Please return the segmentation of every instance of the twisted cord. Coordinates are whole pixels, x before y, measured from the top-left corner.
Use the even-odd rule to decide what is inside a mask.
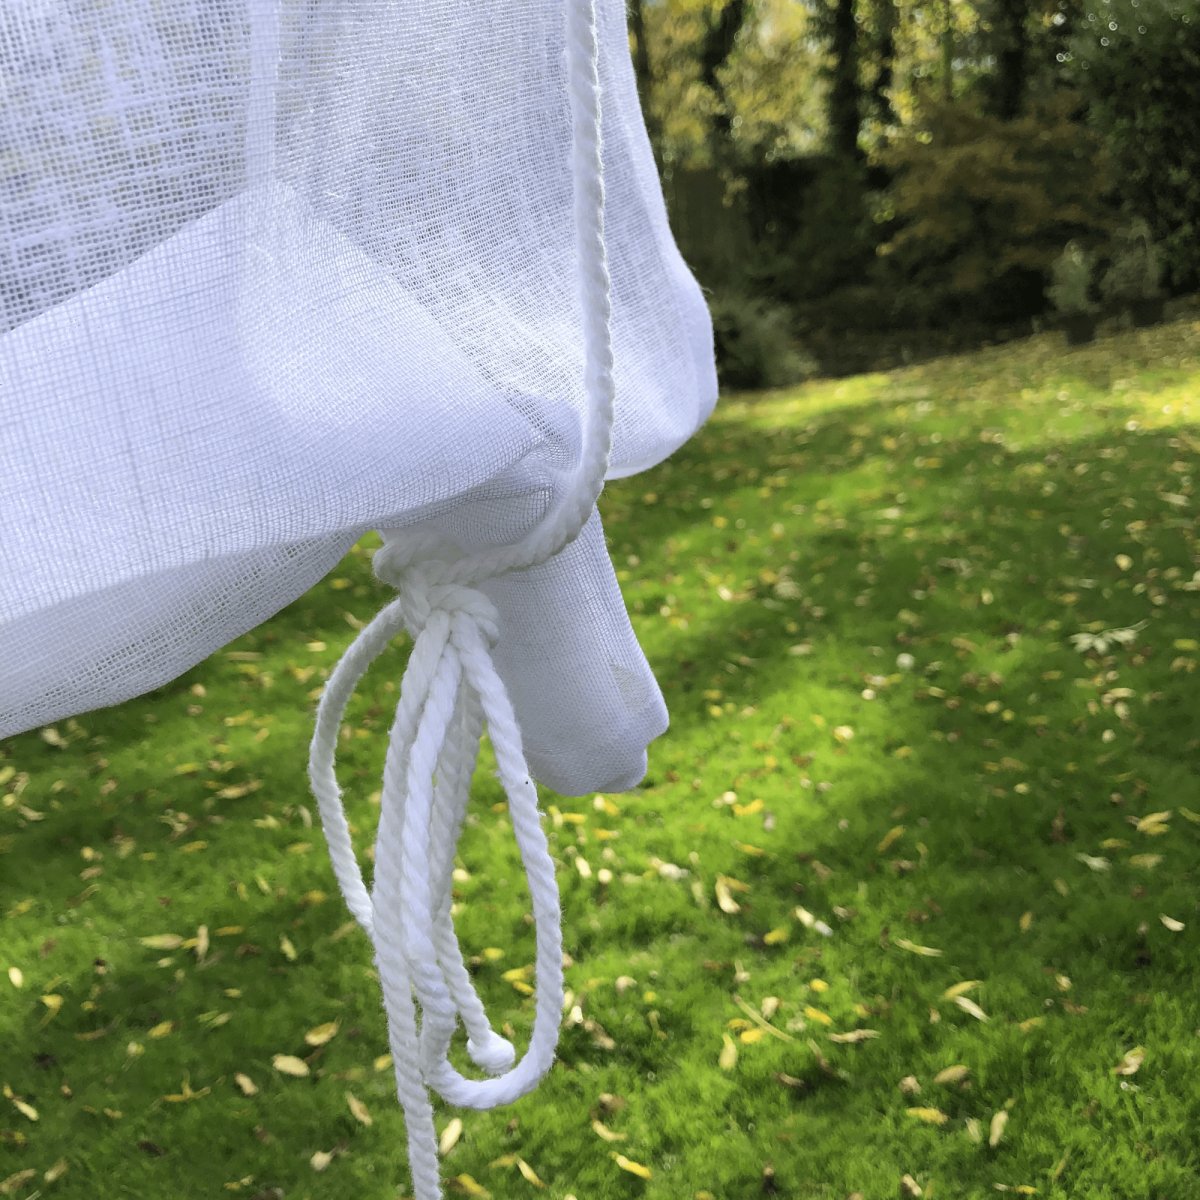
[[[350,910],[372,940],[383,992],[398,1096],[405,1113],[410,1168],[416,1200],[441,1200],[431,1089],[456,1106],[483,1109],[508,1103],[531,1091],[554,1063],[563,998],[561,913],[557,885],[515,714],[490,652],[499,634],[496,608],[475,586],[488,579],[541,564],[578,536],[602,489],[611,450],[615,392],[611,338],[611,289],[605,247],[596,0],[566,0],[567,75],[572,121],[572,170],[586,398],[580,466],[569,493],[534,530],[516,543],[460,558],[447,553],[427,535],[387,538],[372,562],[378,578],[397,587],[398,595],[364,628],[333,671],[319,704],[308,769],[338,883]],[[529,1045],[518,1062],[512,1045],[493,1030],[466,969],[451,918],[453,862],[467,807],[471,779],[484,726],[489,732],[529,890],[535,930],[535,1014]],[[361,676],[403,628],[413,637],[385,760],[373,890],[368,892],[356,857],[335,771],[336,742],[348,702]],[[492,1079],[467,1079],[448,1060],[450,1044],[459,1018],[468,1032],[468,1054]]]

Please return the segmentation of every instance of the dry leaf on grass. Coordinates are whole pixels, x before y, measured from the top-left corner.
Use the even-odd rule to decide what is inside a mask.
[[[315,1027],[306,1032],[304,1040],[309,1046],[318,1047],[326,1044],[337,1034],[339,1027],[338,1022],[332,1021]]]
[[[1143,1047],[1137,1046],[1124,1054],[1120,1062],[1112,1069],[1114,1074],[1122,1076],[1131,1076],[1137,1073],[1144,1061],[1146,1051]]]
[[[907,1108],[905,1113],[923,1122],[939,1126],[946,1123],[949,1119],[947,1114],[938,1108],[925,1106]]]
[[[470,1174],[461,1174],[449,1180],[450,1186],[461,1194],[480,1200],[490,1200],[491,1194],[487,1189],[480,1184]]]
[[[632,1160],[621,1154],[613,1152],[612,1156],[615,1163],[622,1170],[643,1179],[651,1179],[653,1174],[651,1168]]]
[[[447,1123],[438,1140],[438,1154],[444,1157],[452,1151],[462,1136],[464,1126],[460,1118],[454,1117]]]
[[[969,1075],[969,1068],[964,1065],[957,1064],[945,1068],[937,1073],[934,1078],[934,1084],[949,1085],[959,1083]]]
[[[989,1020],[988,1014],[977,1004],[966,996],[957,996],[954,1002],[958,1007],[978,1021],[985,1022]]]
[[[1010,1116],[1006,1110],[999,1110],[993,1116],[989,1125],[988,1145],[993,1148],[997,1146],[1003,1137]]]
[[[894,943],[897,947],[914,954],[927,957],[939,957],[945,954],[943,950],[914,943],[907,938],[895,938]]]
[[[728,1071],[732,1070],[736,1065],[738,1056],[737,1044],[726,1034],[722,1034],[722,1048],[718,1060],[718,1065],[721,1070]]]
[[[144,936],[138,939],[141,945],[147,948],[157,950],[174,950],[182,946],[184,939],[180,935],[169,933]]]

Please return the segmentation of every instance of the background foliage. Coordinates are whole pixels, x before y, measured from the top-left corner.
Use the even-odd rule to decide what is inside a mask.
[[[839,369],[832,334],[856,340],[866,363],[887,349],[879,334],[900,329],[955,330],[981,341],[1020,330],[1050,309],[1046,292],[1054,262],[1069,241],[1082,240],[1101,272],[1119,249],[1122,230],[1148,225],[1171,295],[1200,287],[1200,0],[825,0],[631,0],[631,28],[642,93],[681,249],[714,295],[764,294],[783,305],[807,353],[797,360]],[[760,316],[747,307],[740,322],[753,325]],[[779,365],[757,382],[779,379]]]

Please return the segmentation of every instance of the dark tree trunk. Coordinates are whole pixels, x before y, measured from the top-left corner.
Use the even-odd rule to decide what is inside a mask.
[[[877,25],[875,53],[876,72],[870,88],[870,100],[876,116],[880,123],[886,126],[898,124],[898,119],[889,95],[893,82],[896,46],[897,10],[894,0],[877,0]]]
[[[643,0],[628,0],[628,17],[630,32],[633,39],[633,62],[638,92],[644,119],[656,160],[660,160],[660,132],[653,106],[653,73],[646,30]]]
[[[941,68],[942,98],[948,103],[954,99],[954,56],[955,42],[953,20],[953,12],[951,0],[944,0],[943,4],[944,26],[941,38],[941,54],[942,64]]]
[[[1029,33],[1030,0],[994,0],[993,34],[997,66],[992,82],[990,111],[1002,120],[1011,120],[1019,116],[1023,108],[1026,93],[1030,42]]]
[[[710,22],[700,52],[701,79],[713,94],[717,102],[711,126],[711,141],[714,157],[719,166],[730,157],[731,147],[732,117],[720,73],[730,56],[749,12],[750,0],[728,0],[722,6],[715,20]]]
[[[833,56],[828,111],[832,152],[842,157],[859,157],[858,141],[861,118],[862,99],[859,78],[858,29],[855,17],[855,0],[836,0],[832,16],[831,45]]]

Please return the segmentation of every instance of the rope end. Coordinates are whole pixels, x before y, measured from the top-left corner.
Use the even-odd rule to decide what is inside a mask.
[[[467,1050],[470,1057],[475,1064],[493,1076],[498,1076],[509,1070],[516,1061],[515,1049],[510,1041],[490,1031],[482,1045],[473,1039],[468,1039]]]

